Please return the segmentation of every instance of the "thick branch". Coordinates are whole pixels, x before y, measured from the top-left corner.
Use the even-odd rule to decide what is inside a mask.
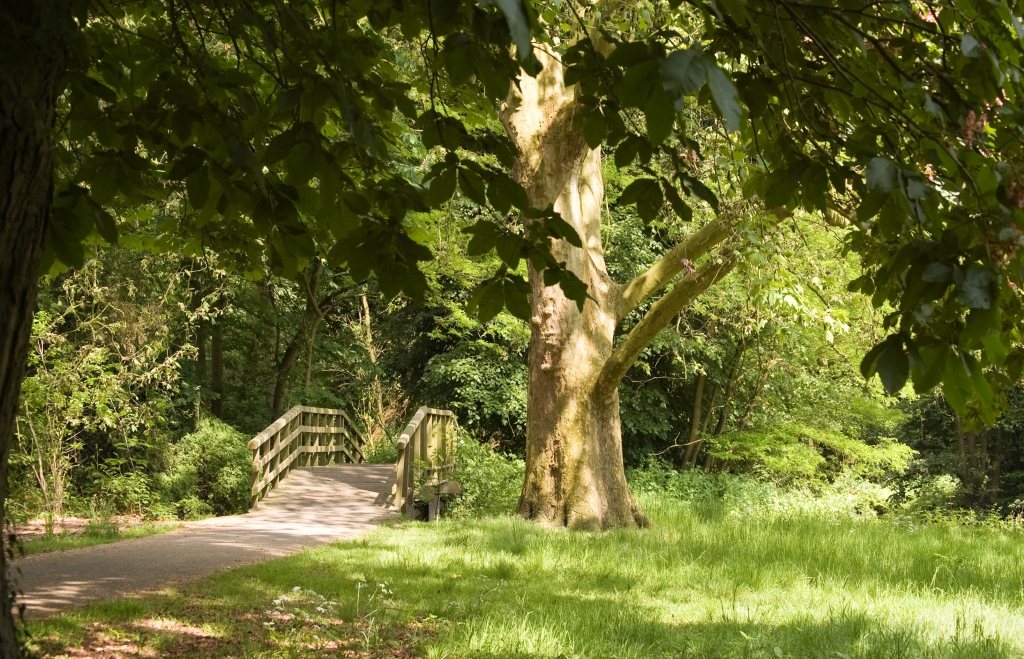
[[[722,255],[720,259],[707,262],[693,274],[679,281],[674,288],[653,304],[644,317],[615,349],[606,363],[598,380],[595,392],[599,395],[609,395],[614,392],[619,382],[644,349],[664,327],[668,325],[675,316],[698,296],[731,271],[741,257],[734,251]]]
[[[716,220],[701,228],[667,253],[657,262],[646,271],[634,278],[622,287],[616,312],[619,319],[623,318],[645,300],[665,286],[689,264],[708,252],[712,248],[727,238],[731,232],[731,226],[723,220]]]

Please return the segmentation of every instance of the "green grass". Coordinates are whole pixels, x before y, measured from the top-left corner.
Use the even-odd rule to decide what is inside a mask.
[[[640,497],[656,528],[591,534],[546,529],[514,518],[400,524],[383,528],[364,538],[309,550],[295,556],[237,570],[155,596],[110,602],[29,626],[35,643],[53,657],[66,648],[122,647],[125,655],[274,657],[360,656],[412,656],[492,659],[508,657],[638,657],[974,658],[1007,658],[1024,656],[1024,534],[1020,530],[889,521],[800,517],[770,521],[732,515],[723,508]]]
[[[18,543],[17,553],[27,555],[87,547],[168,532],[181,527],[181,523],[171,522],[146,522],[126,529],[119,529],[115,526],[99,525],[93,528],[87,527],[85,532],[80,534],[64,533],[55,533],[47,534]]]

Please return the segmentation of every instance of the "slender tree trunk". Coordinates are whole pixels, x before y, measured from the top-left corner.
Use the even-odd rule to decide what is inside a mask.
[[[0,2],[0,524],[4,518],[9,454],[28,350],[32,317],[35,307],[40,261],[53,194],[52,134],[57,90],[66,66],[67,40],[74,29],[67,5],[60,3],[22,2]],[[13,592],[7,577],[7,554],[0,550],[0,659],[17,659],[21,653],[13,615]]]
[[[686,305],[731,269],[736,261],[731,254],[682,279],[654,305],[618,347],[613,340],[618,322],[682,271],[684,259],[693,260],[730,236],[728,225],[717,221],[701,229],[673,250],[647,272],[622,287],[611,280],[605,266],[600,232],[603,185],[600,149],[589,150],[582,134],[571,127],[576,105],[573,89],[565,87],[559,59],[537,48],[545,69],[535,78],[521,76],[500,116],[519,153],[512,174],[526,191],[532,208],[552,207],[574,228],[584,244],[578,249],[561,240],[552,243],[553,257],[587,285],[589,297],[581,309],[556,286],[545,286],[542,275],[528,261],[531,308],[525,482],[518,509],[521,516],[553,525],[590,529],[648,524],[632,498],[624,475],[618,391],[618,383],[646,345]]]
[[[716,409],[716,405],[721,389],[717,382],[713,386],[711,396],[707,408],[707,413],[703,419],[700,433],[705,436],[709,428],[708,427]]]
[[[223,351],[223,336],[224,322],[223,317],[219,316],[212,326],[211,351],[211,389],[214,396],[211,403],[211,410],[216,417],[223,419],[224,413],[224,393],[223,380],[224,374]]]
[[[695,464],[700,447],[700,431],[703,408],[703,391],[706,381],[706,372],[701,372],[698,377],[696,382],[690,432],[683,461],[683,468],[691,468]]]
[[[765,384],[770,375],[771,370],[778,361],[777,359],[772,359],[762,373],[751,396],[748,400],[745,409],[744,414],[739,424],[738,428],[741,432],[746,428]]]
[[[716,427],[713,434],[717,438],[723,431],[728,418],[729,407],[735,393],[735,389],[739,378],[740,368],[745,348],[745,341],[741,341],[730,369],[726,386],[725,396]]]
[[[377,355],[373,340],[370,310],[368,304],[367,295],[361,294],[361,300],[363,311],[363,319],[365,330],[366,347],[372,364],[376,365],[377,361]],[[374,394],[377,410],[377,425],[380,432],[384,433],[384,415],[382,386],[378,376],[375,372],[373,381]]]
[[[962,419],[959,415],[955,415],[955,422],[956,436],[958,447],[958,454],[960,462],[961,478],[966,485],[968,470],[966,452]]]
[[[307,350],[304,377],[304,385],[307,389],[311,383],[311,376],[314,353],[314,349],[319,323],[315,323],[311,328],[309,338],[307,342]]]

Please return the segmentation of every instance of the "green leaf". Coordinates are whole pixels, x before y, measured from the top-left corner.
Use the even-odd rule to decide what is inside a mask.
[[[649,222],[656,218],[662,206],[664,201],[660,184],[655,179],[641,178],[635,180],[624,189],[617,202],[622,205],[636,204],[638,213],[645,222]]]
[[[672,52],[661,64],[660,71],[663,88],[674,101],[676,110],[682,110],[682,98],[686,95],[696,92],[708,78],[707,63],[695,50],[689,49]]]
[[[629,67],[625,72],[622,79],[616,87],[616,96],[624,107],[644,107],[658,79],[657,72],[660,66],[660,62],[653,60],[647,60]]]
[[[512,269],[518,267],[521,256],[521,252],[524,242],[519,236],[513,234],[503,233],[498,236],[496,243],[496,251],[499,257],[506,264]]]
[[[904,349],[902,338],[895,334],[888,337],[883,344],[883,349],[879,355],[875,368],[888,395],[894,395],[902,389],[908,379],[910,367],[908,356]]]
[[[873,347],[865,356],[862,360],[860,366],[860,370],[863,377],[868,380],[877,372],[877,362],[879,357],[886,346],[885,341]]]
[[[804,204],[809,208],[825,212],[827,203],[826,196],[829,187],[827,170],[823,166],[812,165],[806,169],[801,179],[801,184],[803,191]]]
[[[503,213],[508,212],[512,206],[524,210],[529,207],[529,201],[525,190],[510,177],[502,172],[498,172],[492,175],[488,188],[488,198],[492,206]]]
[[[486,206],[487,202],[485,185],[481,177],[475,172],[467,168],[458,168],[458,181],[459,187],[463,194],[468,198],[479,205]]]
[[[203,164],[200,168],[193,172],[188,178],[186,182],[186,189],[188,196],[188,201],[194,209],[200,209],[205,205],[209,195],[210,189],[210,178],[208,165]]]
[[[275,164],[288,156],[292,148],[295,146],[298,133],[295,128],[281,133],[275,136],[270,142],[263,156],[263,161],[264,165],[269,166]]]
[[[629,67],[649,58],[651,55],[650,49],[646,43],[642,41],[626,41],[617,45],[607,60],[607,65],[615,67]]]
[[[587,293],[587,285],[580,280],[573,272],[564,268],[558,283],[560,287],[567,298],[574,301],[577,305],[578,310],[582,313],[586,300],[589,297]]]
[[[118,243],[118,231],[115,219],[99,205],[90,200],[95,226],[97,231],[106,242],[112,245]]]
[[[532,312],[529,299],[530,289],[528,283],[520,277],[516,275],[510,275],[502,281],[505,308],[514,316],[524,321],[529,322],[531,318]]]
[[[182,180],[186,178],[204,164],[206,157],[205,153],[194,147],[190,147],[184,151],[182,156],[173,166],[167,175],[167,180]]]
[[[647,133],[651,143],[656,146],[662,142],[671,134],[675,119],[675,109],[672,101],[661,87],[655,87],[650,94],[644,106],[644,111],[647,127]]]
[[[952,278],[953,268],[945,263],[933,262],[926,267],[921,275],[921,279],[926,282],[933,283],[949,282]]]
[[[476,310],[480,321],[486,323],[495,317],[505,306],[503,286],[501,279],[485,281],[478,286],[467,305],[469,311]]]
[[[533,50],[533,41],[531,33],[529,17],[523,0],[489,0],[482,4],[488,4],[492,1],[497,3],[504,14],[511,34],[516,45],[517,58],[527,73],[532,76],[536,76],[542,69],[542,65],[536,57]]]
[[[889,193],[895,185],[898,170],[894,164],[886,158],[880,157],[874,157],[870,161],[865,171],[865,177],[867,185],[870,190],[885,193]]]
[[[672,184],[664,180],[663,185],[665,195],[679,219],[684,222],[688,222],[692,221],[693,214],[692,210],[683,200],[675,188]]]
[[[911,375],[916,393],[923,394],[931,390],[941,382],[949,349],[947,345],[937,343],[920,347],[917,352],[917,358],[912,366]]]
[[[608,128],[603,115],[600,111],[595,109],[588,114],[585,119],[583,125],[583,133],[587,144],[592,150],[601,145],[607,134]]]
[[[960,286],[959,302],[970,309],[988,309],[993,303],[993,293],[988,269],[972,264],[967,270],[963,282]]]
[[[630,135],[619,145],[615,152],[614,160],[616,167],[621,168],[626,167],[636,158],[640,148],[645,139],[636,135]]]
[[[705,201],[717,212],[719,209],[719,202],[717,196],[706,186],[694,177],[684,174],[679,175],[680,180],[687,189],[689,194]]]
[[[463,233],[471,234],[473,237],[467,246],[467,254],[470,256],[478,256],[486,253],[493,249],[499,236],[504,232],[492,222],[484,220],[480,220],[470,227],[463,229]]]
[[[582,241],[576,229],[573,227],[558,214],[551,211],[544,219],[544,225],[553,236],[557,238],[566,240],[569,244],[578,248],[582,247]]]
[[[725,123],[728,132],[739,131],[743,114],[743,109],[739,102],[739,97],[737,89],[732,81],[719,66],[709,61],[706,67],[707,71],[707,81],[714,102]]]
[[[439,167],[438,172],[429,182],[429,187],[425,194],[425,202],[432,208],[438,208],[451,199],[455,191],[457,180],[457,168],[453,165],[443,165]]]

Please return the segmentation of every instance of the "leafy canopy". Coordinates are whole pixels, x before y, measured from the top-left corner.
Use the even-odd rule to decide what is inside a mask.
[[[952,407],[973,422],[991,423],[1003,402],[1003,388],[1020,378],[1023,363],[1019,343],[1021,267],[1021,83],[1022,27],[1020,2],[979,0],[892,3],[729,0],[637,4],[443,0],[420,3],[239,0],[141,0],[105,5],[75,4],[81,40],[79,64],[67,77],[59,131],[63,147],[49,246],[53,257],[70,266],[82,262],[82,243],[93,230],[109,242],[117,239],[119,217],[153,213],[157,228],[146,244],[229,253],[242,271],[296,272],[315,254],[349,267],[357,280],[375,273],[384,294],[422,296],[426,284],[418,266],[432,255],[412,237],[416,214],[444,205],[458,189],[491,216],[473,226],[473,252],[497,250],[504,264],[473,299],[485,318],[504,308],[521,317],[528,315],[524,282],[514,271],[525,258],[582,305],[586,289],[550,257],[551,239],[577,239],[549,209],[528,209],[523,192],[507,174],[515,155],[509,141],[487,121],[471,121],[474,113],[493,111],[520,72],[538,73],[529,39],[557,48],[579,93],[576,125],[591,147],[607,146],[617,166],[648,166],[657,151],[672,157],[673,171],[654,169],[625,189],[619,201],[651,219],[667,202],[682,222],[692,218],[692,203],[720,204],[717,197],[679,155],[695,152],[694,130],[717,130],[729,135],[749,159],[742,190],[767,208],[818,213],[850,227],[848,246],[860,255],[867,272],[854,286],[887,311],[889,337],[867,354],[861,370],[895,393],[909,378],[920,392],[940,384]],[[713,109],[719,120],[694,124],[682,110],[695,104]],[[544,230],[526,231],[507,216],[519,210]]]

